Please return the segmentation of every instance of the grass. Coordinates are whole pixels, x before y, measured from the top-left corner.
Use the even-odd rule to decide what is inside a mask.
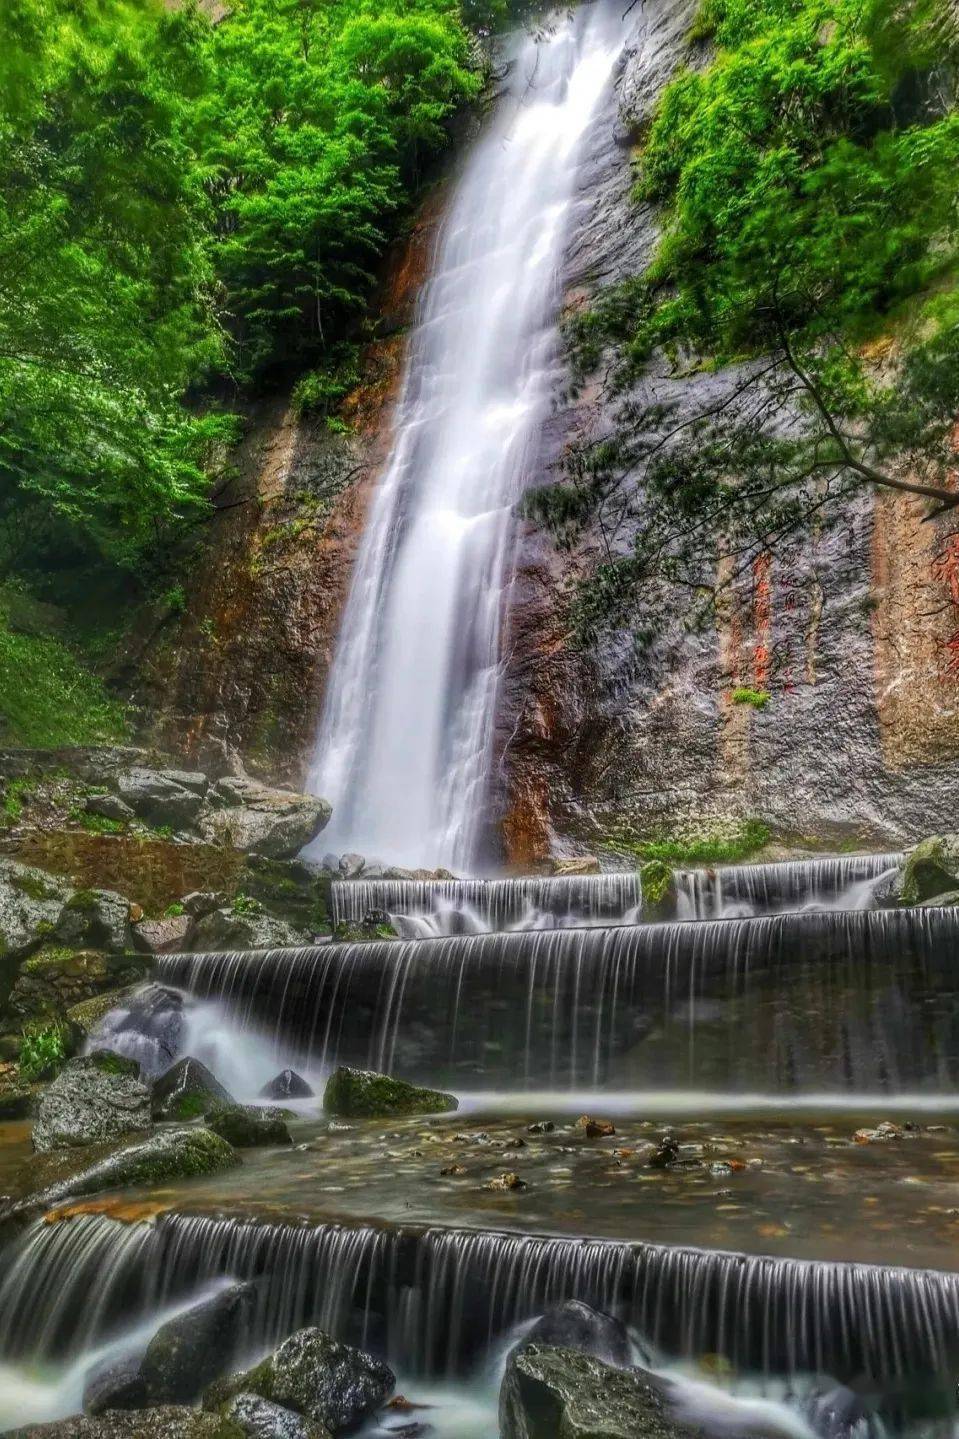
[[[54,1023],[48,1025],[33,1027],[23,1032],[20,1046],[19,1064],[21,1079],[32,1082],[57,1071],[66,1058],[65,1030],[60,1024]]]
[[[608,847],[634,856],[644,863],[658,861],[670,866],[687,867],[741,862],[753,855],[770,840],[770,829],[759,819],[747,819],[685,832],[679,831],[671,835],[645,841],[622,835],[611,837]]]
[[[41,748],[122,740],[128,735],[125,707],[109,695],[100,679],[84,666],[72,649],[58,637],[13,631],[9,626],[5,608],[0,595],[0,742]]]

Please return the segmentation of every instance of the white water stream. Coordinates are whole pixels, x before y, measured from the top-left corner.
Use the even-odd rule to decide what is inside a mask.
[[[560,266],[570,230],[579,148],[611,79],[624,32],[620,0],[600,0],[561,20],[546,38],[519,41],[501,98],[456,187],[423,295],[395,423],[392,456],[373,499],[331,671],[309,786],[333,805],[333,821],[316,848],[359,851],[390,862],[467,871],[477,862],[491,762],[504,600],[513,575],[513,510],[527,483],[560,362],[556,338]]]

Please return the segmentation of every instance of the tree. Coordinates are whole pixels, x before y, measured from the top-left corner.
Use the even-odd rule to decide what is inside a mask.
[[[606,392],[615,420],[605,435],[570,452],[565,482],[532,497],[531,507],[568,539],[597,523],[605,550],[574,606],[580,633],[627,622],[638,591],[679,584],[707,603],[762,552],[841,517],[862,485],[905,490],[928,498],[932,513],[956,506],[954,428],[959,406],[959,305],[954,288],[959,127],[951,97],[929,57],[943,33],[939,11],[835,0],[713,0],[699,21],[718,41],[717,57],[706,69],[683,71],[667,89],[642,153],[636,197],[666,205],[663,239],[649,272],[607,293],[569,328],[580,375],[607,360]]]

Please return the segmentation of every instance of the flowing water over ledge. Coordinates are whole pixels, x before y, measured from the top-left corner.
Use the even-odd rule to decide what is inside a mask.
[[[289,1057],[322,1072],[340,1062],[361,1065],[457,1090],[598,1087],[626,1090],[710,1088],[720,1092],[952,1092],[959,1076],[959,980],[953,958],[959,937],[959,912],[932,910],[805,913],[753,919],[487,935],[419,941],[329,945],[303,950],[159,957],[158,979],[208,1000]]]
[[[642,919],[642,885],[638,870],[595,875],[442,880],[364,879],[334,882],[330,890],[334,922],[359,923],[371,912],[386,912],[403,939],[502,931],[635,923]],[[882,884],[890,882],[902,857],[895,854],[876,854],[674,871],[678,919],[739,918],[792,910],[862,909],[873,906]]]

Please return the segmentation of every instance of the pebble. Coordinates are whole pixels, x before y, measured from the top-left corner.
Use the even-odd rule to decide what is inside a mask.
[[[578,1127],[583,1129],[588,1138],[609,1137],[616,1133],[615,1127],[611,1121],[605,1120],[599,1120],[585,1114],[578,1120]]]
[[[486,1188],[495,1191],[514,1191],[526,1189],[527,1185],[518,1174],[511,1172],[504,1172],[487,1183]]]
[[[527,1133],[532,1134],[544,1134],[553,1132],[555,1128],[554,1121],[546,1120],[529,1124],[527,1127]]]

